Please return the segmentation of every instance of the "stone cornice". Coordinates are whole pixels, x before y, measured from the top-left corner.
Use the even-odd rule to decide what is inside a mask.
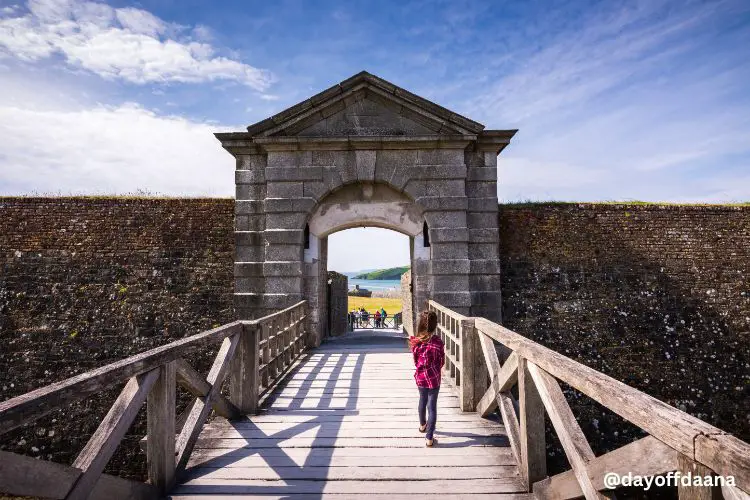
[[[222,146],[233,154],[259,154],[271,151],[330,150],[370,150],[393,149],[464,149],[477,139],[477,135],[439,135],[417,136],[356,136],[334,137],[253,137],[246,133],[220,133],[215,135],[222,142]]]

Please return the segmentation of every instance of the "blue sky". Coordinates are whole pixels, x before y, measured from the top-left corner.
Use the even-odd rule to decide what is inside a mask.
[[[174,0],[98,2],[75,0],[37,0],[24,2],[0,1],[0,194],[56,193],[65,194],[152,192],[169,195],[233,196],[233,160],[212,137],[212,131],[242,129],[364,69],[494,128],[519,128],[519,133],[499,159],[499,196],[501,200],[623,200],[721,202],[750,200],[750,2],[743,0],[709,1],[651,1],[335,2],[290,1],[272,2]],[[373,242],[385,238],[370,231]]]

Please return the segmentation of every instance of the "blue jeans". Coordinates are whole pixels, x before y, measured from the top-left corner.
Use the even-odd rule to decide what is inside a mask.
[[[437,415],[437,402],[439,390],[439,387],[431,389],[428,388],[418,387],[420,396],[418,410],[419,414],[420,426],[427,425],[426,432],[426,439],[432,440],[435,428]]]

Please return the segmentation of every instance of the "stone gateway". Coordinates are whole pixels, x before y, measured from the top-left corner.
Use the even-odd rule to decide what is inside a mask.
[[[483,125],[444,108],[364,71],[290,108],[248,127],[247,131],[215,134],[225,148],[236,158],[235,259],[235,306],[239,319],[254,319],[304,300],[309,300],[309,345],[316,346],[328,335],[327,302],[327,237],[334,232],[355,227],[381,227],[411,236],[413,311],[425,308],[430,298],[455,311],[499,321],[501,312],[497,183],[497,156],[515,134],[516,130],[485,130]]]

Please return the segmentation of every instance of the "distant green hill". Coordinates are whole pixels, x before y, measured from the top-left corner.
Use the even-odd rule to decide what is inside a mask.
[[[382,269],[370,272],[360,274],[354,277],[354,279],[381,280],[399,280],[402,274],[409,270],[410,266],[405,266],[403,267],[398,267],[394,268]]]

